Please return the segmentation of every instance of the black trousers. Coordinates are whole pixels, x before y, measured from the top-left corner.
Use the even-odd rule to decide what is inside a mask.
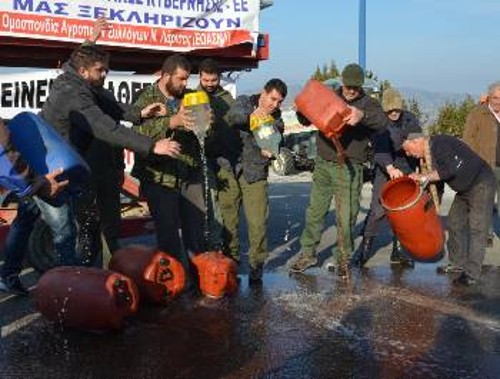
[[[481,271],[481,267],[484,259],[489,229],[490,229],[492,221],[491,210],[493,207],[496,188],[496,180],[492,171],[488,169],[479,173],[474,185],[468,191],[457,193],[452,203],[448,216],[447,224],[449,235],[447,244],[449,253],[449,259],[453,265],[463,268],[467,274],[474,278],[479,278]]]

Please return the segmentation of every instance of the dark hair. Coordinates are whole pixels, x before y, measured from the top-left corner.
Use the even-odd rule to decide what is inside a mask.
[[[273,89],[280,93],[284,99],[287,95],[287,86],[282,80],[277,78],[274,78],[270,80],[265,84],[264,89],[267,93],[271,92]]]
[[[211,58],[207,58],[202,61],[199,66],[199,71],[200,75],[203,72],[207,74],[215,74],[220,75],[220,70],[217,61]]]
[[[184,55],[179,54],[175,54],[166,58],[162,66],[161,72],[163,73],[173,74],[178,67],[189,72],[191,71],[191,64]]]
[[[97,62],[108,63],[109,61],[109,54],[100,48],[94,45],[89,46],[80,46],[75,49],[72,53],[69,59],[69,63],[71,67],[77,70],[81,68],[88,68],[92,66]]]

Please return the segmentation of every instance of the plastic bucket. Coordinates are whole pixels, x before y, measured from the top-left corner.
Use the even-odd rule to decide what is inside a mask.
[[[443,257],[443,249],[445,240],[444,231],[438,214],[431,198],[419,183],[408,177],[403,177],[389,181],[383,186],[380,201],[385,210],[389,222],[395,235],[407,251],[416,261],[425,262],[435,262],[439,260]]]
[[[311,79],[297,96],[295,100],[296,109],[301,113],[328,138],[339,137],[344,129],[345,125],[344,118],[350,114],[350,110],[344,100],[328,87],[317,80]]]
[[[68,191],[77,192],[81,186],[88,182],[90,178],[90,169],[84,160],[56,130],[40,117],[30,112],[22,112],[12,119],[7,125],[10,132],[10,138],[13,145],[34,172],[39,175],[44,175],[59,168],[63,168],[64,172],[58,179],[62,180],[69,179]]]

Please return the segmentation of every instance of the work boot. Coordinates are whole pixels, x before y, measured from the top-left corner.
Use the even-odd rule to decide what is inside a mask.
[[[301,273],[305,271],[307,269],[316,265],[317,263],[317,259],[315,256],[301,252],[298,258],[294,263],[289,269],[290,273]]]
[[[373,246],[374,237],[364,237],[361,243],[357,249],[352,256],[349,262],[349,268],[362,268],[375,253]]]
[[[457,278],[453,280],[453,284],[458,285],[471,286],[476,284],[477,282],[477,280],[472,277],[465,272],[462,272]]]
[[[263,283],[263,264],[259,264],[255,267],[251,267],[250,269],[249,278],[249,285],[252,286],[261,286]]]
[[[393,245],[390,257],[390,260],[391,264],[398,264],[412,268],[414,267],[414,261],[406,255],[403,251],[399,242],[395,237],[393,240]]]

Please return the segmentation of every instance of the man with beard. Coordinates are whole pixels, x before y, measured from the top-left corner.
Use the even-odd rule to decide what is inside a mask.
[[[88,155],[88,150],[95,139],[101,140],[113,145],[127,148],[145,156],[156,154],[175,156],[179,151],[179,144],[167,139],[155,142],[119,124],[118,120],[126,120],[138,123],[141,119],[151,117],[166,111],[162,104],[153,104],[142,109],[118,103],[110,93],[102,87],[109,68],[109,55],[96,46],[80,46],[73,51],[68,62],[63,67],[64,72],[53,83],[49,96],[42,109],[41,116],[59,131],[62,136],[84,157]],[[95,202],[95,196],[90,181],[79,196],[68,197],[61,206],[53,206],[42,199],[34,198],[41,212],[41,216],[51,229],[54,240],[54,246],[58,259],[57,264],[71,265],[92,262],[81,262],[76,258],[77,218],[82,252],[86,255],[95,253],[99,248],[99,217]],[[89,229],[85,234],[83,226],[87,226]]]
[[[190,130],[193,120],[181,104],[191,70],[190,62],[183,55],[175,54],[165,60],[162,67],[160,79],[141,93],[135,105],[139,108],[159,102],[166,104],[167,110],[166,115],[147,120],[135,127],[138,132],[155,140],[167,138],[178,143],[180,147],[180,153],[175,159],[167,157],[137,157],[131,174],[140,180],[141,193],[145,196],[156,227],[157,240],[159,248],[180,260],[188,268],[188,253],[205,251],[204,235],[205,207],[203,191],[203,176],[199,143],[194,133]],[[179,236],[180,227],[182,231],[182,242]]]
[[[200,83],[197,90],[203,90],[208,94],[211,108],[213,112],[213,122],[210,133],[207,137],[205,143],[205,150],[207,158],[208,168],[210,195],[208,206],[209,206],[209,249],[222,249],[224,232],[221,211],[218,202],[218,196],[216,175],[220,167],[228,166],[225,157],[228,151],[234,150],[238,146],[239,142],[232,139],[232,135],[228,122],[228,112],[234,101],[233,96],[220,85],[221,78],[220,71],[218,64],[215,60],[209,58],[202,61],[199,66]]]

